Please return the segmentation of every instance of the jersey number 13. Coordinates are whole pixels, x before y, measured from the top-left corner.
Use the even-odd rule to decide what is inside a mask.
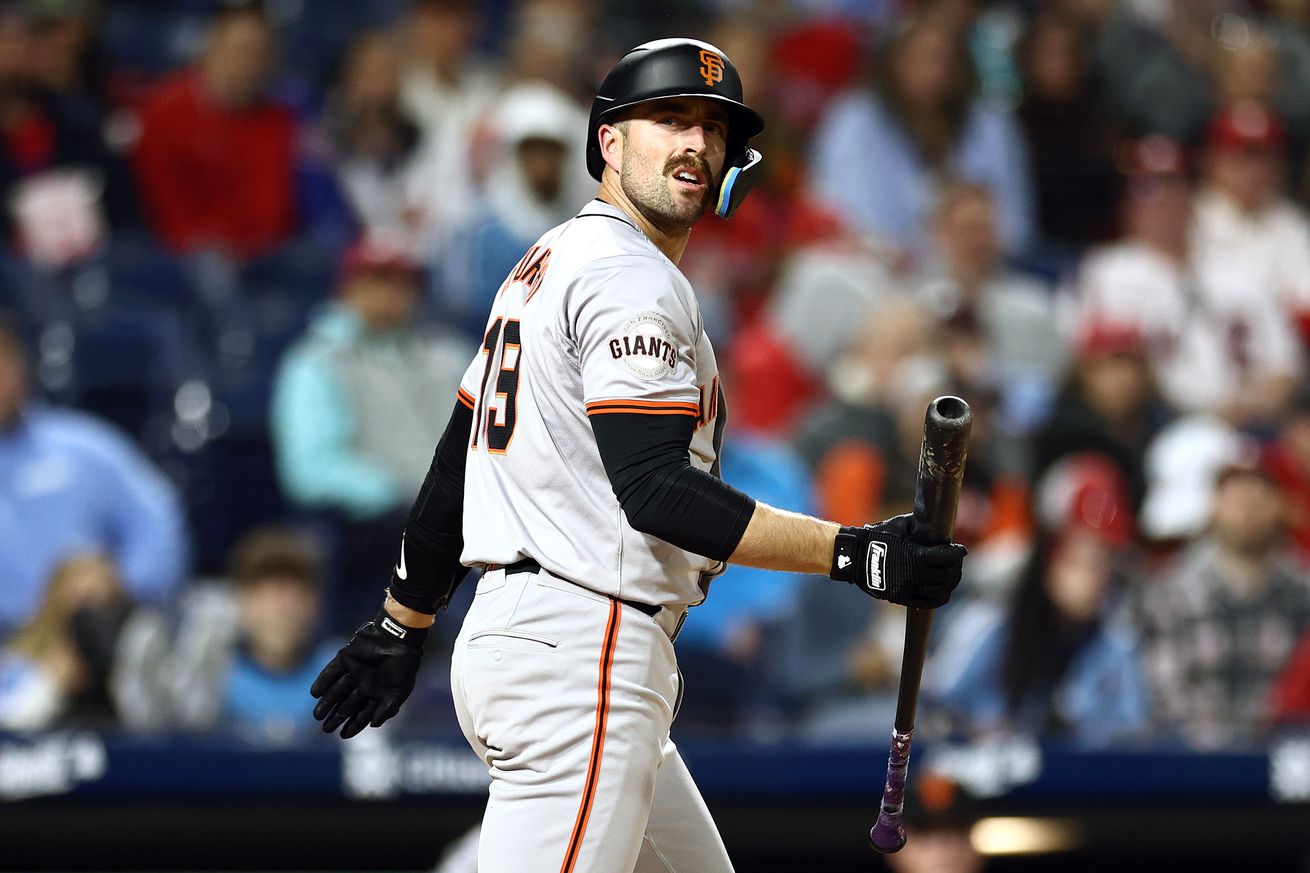
[[[477,449],[479,436],[485,429],[487,450],[494,454],[503,454],[507,450],[513,435],[516,419],[516,401],[519,382],[520,346],[520,322],[516,319],[495,318],[486,334],[482,348],[487,357],[479,395],[479,408],[475,411],[472,448]],[[498,399],[494,409],[488,410],[485,400],[487,383],[493,370],[493,362],[498,362],[495,392]]]

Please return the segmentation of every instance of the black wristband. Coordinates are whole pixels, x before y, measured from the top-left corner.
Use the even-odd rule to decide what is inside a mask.
[[[390,615],[387,611],[384,603],[371,623],[378,631],[391,637],[409,647],[422,650],[430,633],[431,627],[425,628],[417,628],[406,626]]]
[[[858,534],[859,528],[843,527],[836,536],[833,557],[830,572],[830,578],[835,581],[853,582],[857,571],[856,563],[859,557],[861,538]]]

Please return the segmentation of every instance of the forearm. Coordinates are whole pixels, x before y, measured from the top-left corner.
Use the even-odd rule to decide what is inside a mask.
[[[390,596],[399,605],[424,615],[431,615],[444,606],[454,588],[468,571],[461,565],[464,463],[472,419],[472,410],[462,402],[458,402],[434,455],[433,462],[411,510],[401,544],[400,561],[392,575]]]
[[[836,523],[778,509],[756,501],[754,512],[740,541],[729,559],[730,563],[773,570],[828,575],[832,566],[835,538],[841,527]]]

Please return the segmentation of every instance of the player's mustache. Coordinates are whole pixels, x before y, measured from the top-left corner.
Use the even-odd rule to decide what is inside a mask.
[[[695,158],[689,155],[680,155],[669,159],[666,163],[663,172],[666,176],[680,168],[689,168],[699,171],[707,183],[707,189],[713,190],[715,182],[707,161]]]

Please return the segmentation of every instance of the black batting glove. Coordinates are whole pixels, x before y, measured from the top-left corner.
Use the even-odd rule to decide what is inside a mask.
[[[843,527],[837,535],[830,577],[834,580],[848,582],[876,599],[918,608],[936,608],[945,604],[961,579],[962,561],[968,550],[963,545],[955,544],[924,546],[912,541],[913,516],[905,514],[871,525],[860,527]]]
[[[340,727],[342,739],[349,739],[370,725],[376,728],[395,715],[412,691],[429,630],[403,626],[380,607],[379,614],[358,629],[352,638],[322,670],[310,689],[311,695],[319,701],[313,712],[314,718],[323,722],[323,732],[334,733]]]

